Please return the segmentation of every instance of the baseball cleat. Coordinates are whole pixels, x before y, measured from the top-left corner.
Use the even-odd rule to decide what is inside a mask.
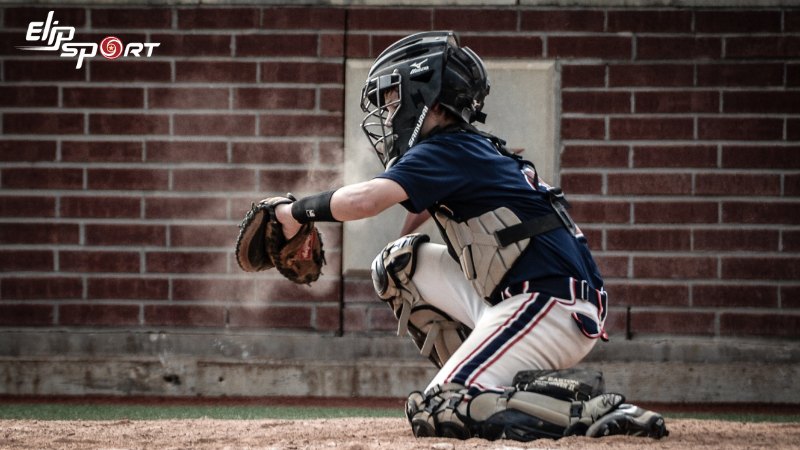
[[[617,435],[626,435],[648,437],[658,439],[668,436],[669,432],[666,428],[665,422],[663,416],[653,411],[648,410],[629,404],[622,404],[615,410],[599,419],[589,427],[585,436],[598,437]]]

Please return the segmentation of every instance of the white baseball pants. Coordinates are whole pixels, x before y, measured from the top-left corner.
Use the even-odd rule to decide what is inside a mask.
[[[435,376],[426,389],[451,382],[470,387],[474,386],[483,390],[512,385],[513,376],[520,371],[542,369],[562,369],[572,367],[581,361],[595,345],[596,339],[587,338],[579,329],[571,315],[576,312],[596,317],[598,309],[589,302],[571,298],[562,299],[535,292],[535,285],[531,289],[532,293],[519,294],[492,306],[480,298],[455,261],[449,255],[445,245],[427,243],[420,246],[417,256],[417,266],[413,281],[423,299],[474,330]]]

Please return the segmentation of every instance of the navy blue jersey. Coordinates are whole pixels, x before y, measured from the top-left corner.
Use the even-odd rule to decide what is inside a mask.
[[[398,162],[378,177],[396,181],[405,191],[410,199],[401,204],[409,211],[419,213],[425,210],[434,211],[437,205],[444,205],[460,220],[466,220],[503,206],[509,208],[523,221],[553,213],[544,184],[534,187],[532,173],[527,175],[521,162],[499,153],[488,139],[471,132],[437,133],[409,149]],[[517,282],[558,277],[571,277],[587,280],[596,290],[603,286],[603,281],[583,237],[576,239],[564,226],[554,230],[535,236],[505,278],[505,283],[498,290]]]

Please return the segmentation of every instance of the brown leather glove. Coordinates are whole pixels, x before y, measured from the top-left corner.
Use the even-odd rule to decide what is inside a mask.
[[[304,224],[295,236],[287,240],[283,233],[282,226],[275,216],[275,209],[278,205],[291,203],[295,200],[289,193],[286,197],[271,197],[251,206],[240,225],[240,230],[235,249],[236,260],[242,270],[249,272],[256,272],[270,269],[274,267],[286,278],[298,284],[309,284],[318,279],[325,261],[321,235],[313,222]]]

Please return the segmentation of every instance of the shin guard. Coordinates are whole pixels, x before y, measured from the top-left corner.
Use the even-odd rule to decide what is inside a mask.
[[[451,384],[435,388],[424,394],[414,391],[407,400],[406,414],[415,436],[420,437],[436,436],[463,439],[478,437],[490,440],[509,439],[525,442],[541,438],[557,439],[564,436],[585,434],[589,427],[624,402],[624,398],[617,394],[604,394],[586,401],[566,401],[540,394],[509,389],[502,393],[487,391],[471,396],[475,389],[465,389],[462,385]]]

